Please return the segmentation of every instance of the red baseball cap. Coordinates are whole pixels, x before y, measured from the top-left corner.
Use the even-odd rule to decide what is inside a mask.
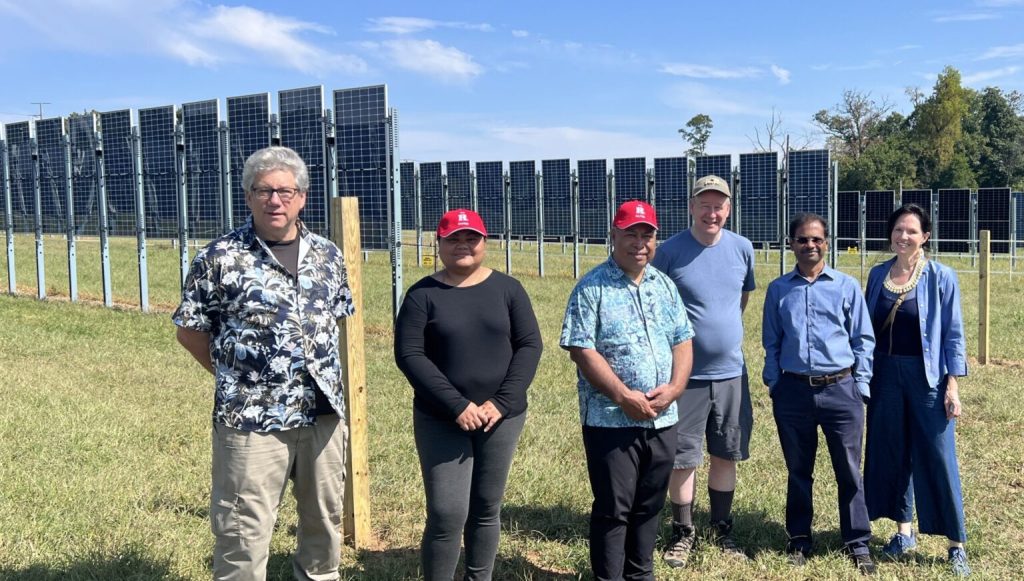
[[[647,224],[657,230],[658,226],[656,215],[654,208],[645,202],[638,200],[632,200],[623,203],[618,209],[613,220],[613,227],[620,229],[627,229],[637,224]]]
[[[442,238],[446,238],[455,233],[462,230],[470,230],[478,233],[483,236],[487,236],[486,228],[482,219],[479,214],[471,210],[465,209],[455,209],[447,212],[441,217],[437,227],[437,235]]]

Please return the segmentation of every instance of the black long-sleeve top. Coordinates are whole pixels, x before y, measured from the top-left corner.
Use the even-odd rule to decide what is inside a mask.
[[[483,282],[469,287],[451,287],[428,275],[413,285],[406,294],[395,324],[395,361],[414,389],[414,407],[438,418],[454,420],[472,402],[479,405],[491,400],[504,417],[515,417],[527,409],[527,389],[535,374],[542,350],[542,341],[537,321],[525,290],[517,280],[493,270]]]

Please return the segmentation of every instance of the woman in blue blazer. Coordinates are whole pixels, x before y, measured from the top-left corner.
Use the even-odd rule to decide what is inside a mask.
[[[871,311],[876,338],[871,396],[868,404],[865,470],[865,493],[870,519],[889,518],[897,523],[898,530],[881,551],[896,559],[917,545],[911,523],[916,503],[919,533],[947,536],[949,561],[953,574],[966,577],[970,572],[963,544],[966,539],[960,478],[955,447],[955,420],[962,412],[957,378],[967,375],[966,349],[957,276],[952,269],[927,258],[923,249],[931,234],[931,219],[918,205],[907,204],[893,212],[888,221],[888,234],[895,257],[871,269],[866,290],[867,305]]]

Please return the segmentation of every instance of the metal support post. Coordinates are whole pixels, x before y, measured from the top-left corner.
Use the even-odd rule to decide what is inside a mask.
[[[862,191],[858,193],[858,239],[860,267],[860,275],[859,280],[863,282],[865,280],[867,247],[866,242],[866,193]]]
[[[101,265],[101,273],[104,305],[110,308],[113,304],[110,257],[108,209],[106,175],[103,159],[104,149],[102,132],[96,131],[95,135],[96,141],[94,160],[95,168],[94,174],[97,178],[98,202],[98,230],[100,241]]]
[[[777,171],[777,189],[780,193],[780,204],[778,217],[779,233],[778,237],[780,246],[779,251],[779,274],[780,276],[786,272],[786,255],[788,234],[787,230],[788,218],[788,156],[786,156],[783,168]]]
[[[544,254],[544,216],[543,191],[543,175],[539,172],[535,172],[535,185],[536,183],[535,194],[537,199],[536,208],[536,223],[538,271],[538,275],[543,278],[545,273]]]
[[[12,295],[16,294],[16,282],[13,216],[12,207],[12,198],[9,169],[9,155],[6,142],[0,140],[0,155],[3,161],[2,167],[3,171],[2,180],[0,184],[5,212],[4,217],[4,225],[6,241],[8,280],[8,293]]]
[[[971,259],[971,264],[972,268],[977,267],[978,249],[978,221],[977,219],[978,205],[977,191],[970,193],[969,220],[969,251]]]
[[[503,224],[506,243],[506,274],[512,274],[512,239],[511,216],[511,180],[510,175],[507,171],[503,176],[503,186],[504,224]]]
[[[37,139],[33,136],[30,140],[30,148],[33,177],[33,191],[34,209],[33,216],[37,282],[37,299],[46,299],[45,265],[44,246],[41,203],[40,164]]]
[[[141,141],[137,127],[131,127],[131,143],[133,159],[133,172],[135,192],[135,204],[139,286],[139,302],[142,312],[149,312],[149,303],[148,270],[145,201],[145,187],[143,177],[143,169]],[[230,186],[227,190],[228,209],[227,216],[229,225],[231,220],[230,201]]]
[[[64,133],[62,137],[62,143],[64,151],[65,171],[65,232],[67,248],[69,295],[71,302],[77,302],[79,298],[77,270],[77,240],[75,228],[74,198],[73,193],[74,189],[73,168],[71,158],[72,154],[70,134]]]
[[[222,225],[222,232],[228,232],[234,229],[232,190],[232,183],[230,167],[230,132],[226,121],[220,121],[218,129],[219,145],[219,162],[221,205]]]
[[[579,246],[580,239],[579,224],[579,180],[576,171],[572,171],[570,175],[570,211],[571,229],[573,241],[572,245],[573,253],[572,251],[573,274],[574,279],[578,279],[580,275]]]
[[[414,167],[414,197],[415,219],[416,248],[417,264],[418,267],[423,267],[423,245],[422,241],[423,237],[422,204],[421,185],[420,172]]]
[[[402,206],[401,193],[397,109],[391,108],[386,123],[386,133],[390,141],[389,154],[387,158],[389,181],[388,215],[389,223],[389,246],[392,274],[392,308],[393,320],[397,319],[401,304],[404,290],[402,251]]]
[[[329,213],[335,209],[330,200],[338,196],[337,152],[336,147],[336,128],[333,115],[330,109],[326,109],[322,119],[325,137],[323,150],[325,163],[324,176],[326,186],[324,192],[325,224],[325,236],[330,239],[333,235],[332,229],[334,224]]]
[[[741,205],[742,187],[739,169],[734,167],[732,174],[732,199],[730,202],[731,210],[731,215],[733,222],[733,232],[743,235],[741,224],[742,216]]]
[[[611,256],[612,250],[612,241],[611,234],[612,224],[617,207],[615,203],[615,177],[613,171],[609,171],[607,175],[607,193],[608,191],[607,202],[608,210],[606,216],[607,216],[606,231],[606,251],[608,256]]]
[[[187,204],[187,190],[185,170],[185,147],[183,131],[181,125],[176,125],[174,133],[175,143],[175,181],[178,204],[178,231],[179,253],[180,288],[184,288],[189,268],[189,257],[188,244],[189,236]]]

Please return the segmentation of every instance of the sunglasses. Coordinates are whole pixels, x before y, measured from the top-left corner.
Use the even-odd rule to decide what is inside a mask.
[[[818,237],[797,237],[793,240],[801,245],[805,245],[809,243],[813,243],[816,245],[822,245],[826,240],[822,238]]]

